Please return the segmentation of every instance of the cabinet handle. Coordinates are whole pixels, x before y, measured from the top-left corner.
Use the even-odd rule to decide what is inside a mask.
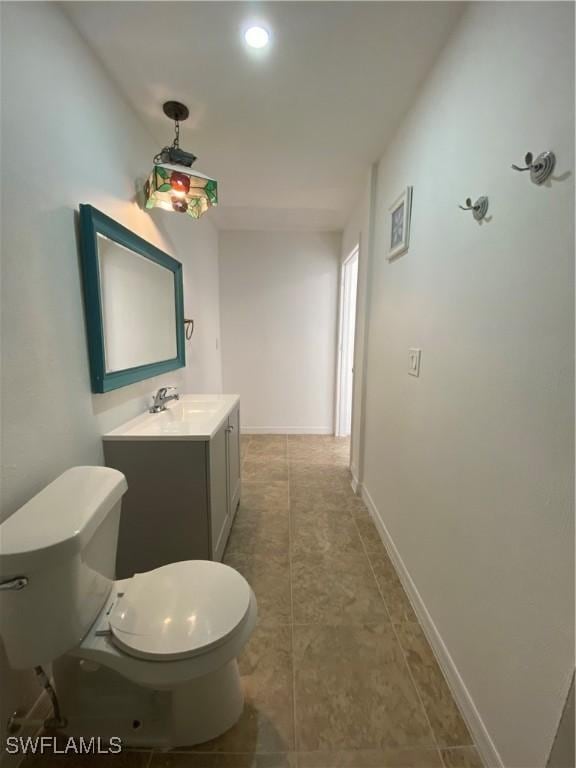
[[[232,425],[230,425],[226,427],[226,432],[228,432],[229,433],[234,431],[234,426]]]

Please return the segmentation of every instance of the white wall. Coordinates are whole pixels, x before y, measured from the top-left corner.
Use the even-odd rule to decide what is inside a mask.
[[[209,212],[196,222],[184,216],[175,216],[170,221],[170,236],[178,243],[178,256],[183,263],[184,283],[184,301],[185,317],[194,319],[195,324],[192,341],[186,341],[186,369],[184,375],[184,387],[186,392],[203,393],[220,393],[222,389],[222,378],[220,344],[218,234]]]
[[[96,60],[55,3],[2,3],[2,473],[2,516],[7,516],[66,468],[78,464],[100,464],[102,460],[100,433],[145,409],[150,393],[162,383],[175,383],[183,389],[220,389],[220,362],[214,346],[219,335],[217,233],[207,218],[200,222],[156,212],[151,216],[135,204],[135,179],[144,177],[157,147],[120,96]],[[75,215],[79,202],[92,204],[184,262],[186,310],[197,320],[197,336],[187,344],[188,368],[103,395],[91,395],[80,280]],[[0,664],[4,695],[0,715],[2,726],[9,711],[29,697],[28,677],[10,676]]]
[[[241,394],[243,430],[333,433],[336,335],[340,235],[335,233],[226,231],[220,233],[220,295],[223,379],[225,390]]]
[[[571,3],[473,3],[380,162],[376,191],[368,328],[364,484],[480,716],[474,723],[492,762],[488,736],[506,767],[531,768],[545,764],[566,697],[574,664],[573,396],[574,182],[574,11]],[[392,264],[387,262],[388,207],[407,184],[415,186],[410,251]],[[549,186],[539,187],[509,168],[530,150],[536,153],[550,148],[558,154],[556,177]],[[485,193],[490,198],[489,220],[480,225],[457,204]],[[421,378],[407,376],[408,347],[422,347]]]

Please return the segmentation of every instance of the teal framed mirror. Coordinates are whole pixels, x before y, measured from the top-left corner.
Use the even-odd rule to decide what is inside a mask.
[[[181,263],[90,205],[81,204],[80,209],[80,243],[84,297],[92,392],[103,393],[185,366],[185,352],[182,267]]]

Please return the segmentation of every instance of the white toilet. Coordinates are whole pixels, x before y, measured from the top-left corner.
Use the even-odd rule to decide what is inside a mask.
[[[129,745],[170,747],[199,744],[224,732],[239,719],[244,705],[236,659],[255,627],[257,611],[255,596],[245,579],[232,568],[213,561],[188,561],[171,564],[121,581],[113,581],[122,495],[128,490],[124,475],[106,467],[78,467],[68,470],[0,525],[0,631],[11,666],[17,670],[52,663],[61,712],[68,722],[66,732],[72,735],[119,737]]]

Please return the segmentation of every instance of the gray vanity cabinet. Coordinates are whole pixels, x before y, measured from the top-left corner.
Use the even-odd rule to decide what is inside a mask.
[[[229,513],[233,521],[233,519],[240,501],[241,485],[241,465],[239,408],[233,409],[228,418],[227,432],[228,438],[228,477],[229,499]]]
[[[211,528],[211,542],[214,559],[221,560],[239,502],[241,486],[240,463],[239,409],[235,408],[230,414],[226,422],[210,442],[210,484]]]
[[[240,498],[241,479],[240,470],[239,408],[235,407],[212,437],[205,440],[158,440],[150,439],[114,440],[103,437],[105,463],[123,472],[127,478],[128,490],[123,499],[115,577],[124,578],[174,562],[191,559],[221,560]]]
[[[210,470],[209,477],[210,481],[209,490],[211,515],[210,538],[211,551],[215,560],[221,560],[223,552],[230,528],[231,522],[228,505],[228,467],[227,450],[228,436],[226,423],[216,434],[209,443],[209,462]]]

